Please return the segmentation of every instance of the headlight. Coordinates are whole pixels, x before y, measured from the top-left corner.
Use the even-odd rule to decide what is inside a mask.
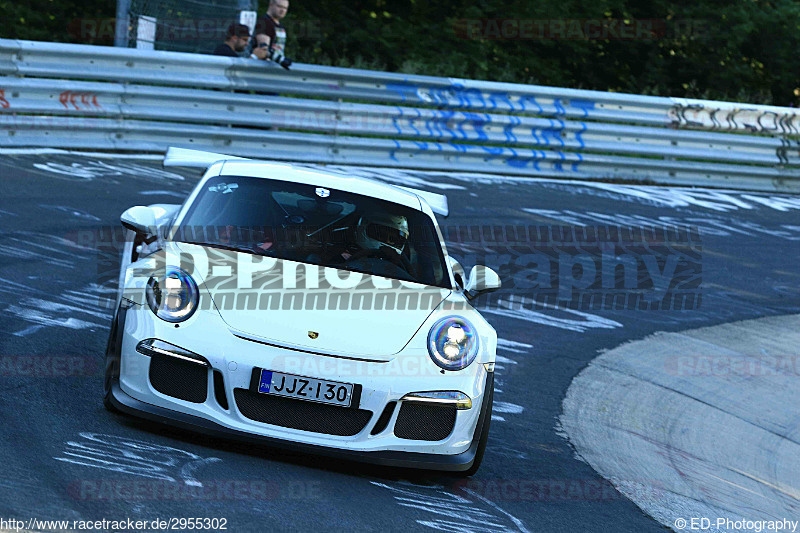
[[[191,317],[197,307],[199,294],[197,286],[189,274],[182,270],[174,267],[167,267],[165,276],[153,276],[148,281],[146,289],[146,299],[151,310],[160,318],[166,321],[175,323],[183,321]]]
[[[446,370],[460,370],[472,363],[478,353],[478,338],[474,327],[465,319],[458,317],[447,317],[435,323],[428,336],[428,348],[431,359],[439,366]]]

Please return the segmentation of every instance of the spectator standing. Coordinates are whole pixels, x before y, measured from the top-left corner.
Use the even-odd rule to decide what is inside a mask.
[[[290,68],[293,61],[285,56],[286,36],[287,35],[285,27],[281,22],[288,12],[289,4],[289,0],[270,0],[266,15],[258,21],[255,31],[256,43],[256,48],[263,48],[267,50],[267,58],[276,62],[286,69]]]
[[[245,50],[250,38],[250,33],[249,29],[245,24],[233,23],[229,25],[226,34],[226,40],[218,45],[213,54],[215,55],[231,57],[242,57],[238,54]]]

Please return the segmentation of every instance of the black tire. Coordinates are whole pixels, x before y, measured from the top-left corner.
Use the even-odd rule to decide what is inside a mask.
[[[103,404],[106,410],[113,413],[120,413],[121,411],[114,406],[111,400],[112,391],[111,391],[112,385],[115,381],[113,377],[113,372],[114,371],[110,372],[107,364],[105,379],[104,388]]]
[[[489,400],[486,407],[486,411],[484,415],[484,423],[482,428],[479,442],[474,461],[468,470],[458,473],[462,477],[469,477],[477,473],[481,465],[487,444],[490,427],[493,404],[494,385],[489,392]]]
[[[113,404],[111,400],[112,390],[112,386],[119,377],[119,356],[117,344],[118,314],[113,318],[106,351],[105,360],[103,405],[105,409],[113,413],[122,413]]]

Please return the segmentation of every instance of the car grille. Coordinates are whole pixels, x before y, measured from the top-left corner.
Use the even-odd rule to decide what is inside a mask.
[[[456,405],[441,405],[429,403],[404,402],[401,405],[394,428],[394,434],[400,438],[412,440],[439,441],[449,436],[454,427],[456,419]]]
[[[201,403],[206,402],[208,386],[208,370],[206,366],[178,359],[174,357],[153,355],[151,359],[149,371],[149,380],[154,389],[162,394],[195,403]]]
[[[237,407],[244,416],[252,420],[282,427],[338,436],[354,436],[364,429],[374,414],[367,410],[342,407],[258,393],[246,389],[236,388],[233,392]]]

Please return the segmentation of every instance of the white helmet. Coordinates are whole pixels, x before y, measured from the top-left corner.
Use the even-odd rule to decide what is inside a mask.
[[[362,248],[377,250],[384,245],[401,255],[409,236],[408,223],[405,216],[385,213],[374,213],[360,217],[356,233],[357,242]]]

